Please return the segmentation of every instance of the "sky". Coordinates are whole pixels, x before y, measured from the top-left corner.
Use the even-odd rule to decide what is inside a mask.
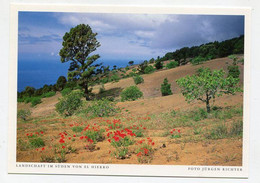
[[[222,15],[187,15],[165,14],[158,15],[148,14],[133,14],[89,13],[71,13],[49,12],[19,12],[18,23],[18,57],[20,62],[26,62],[30,61],[39,62],[46,62],[51,61],[60,62],[59,51],[62,47],[62,39],[65,33],[70,31],[71,28],[79,24],[88,24],[94,32],[98,33],[97,38],[101,45],[97,49],[94,54],[98,54],[101,56],[100,60],[128,61],[132,60],[137,61],[148,60],[152,58],[157,58],[157,56],[164,56],[164,54],[186,46],[192,46],[214,41],[221,41],[242,35],[244,32],[244,16]]]

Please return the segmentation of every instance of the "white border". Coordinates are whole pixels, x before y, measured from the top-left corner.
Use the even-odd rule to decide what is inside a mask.
[[[250,30],[251,12],[249,8],[207,8],[167,7],[116,6],[76,5],[39,5],[11,4],[10,25],[10,46],[9,79],[9,123],[8,138],[9,136],[8,147],[9,152],[8,161],[8,173],[25,173],[48,174],[72,174],[105,175],[124,175],[147,176],[170,176],[193,177],[221,177],[244,178],[248,178],[249,146],[249,105],[250,69]],[[245,15],[245,54],[244,77],[244,117],[243,152],[243,166],[238,168],[242,168],[242,171],[223,171],[223,168],[234,168],[236,167],[216,166],[197,166],[163,165],[120,165],[114,164],[104,165],[110,167],[107,169],[102,169],[90,168],[93,166],[98,166],[94,164],[53,164],[54,167],[52,168],[47,168],[52,164],[40,163],[16,163],[16,122],[17,76],[17,63],[18,30],[18,29],[18,11],[37,11],[60,12],[69,12],[116,13],[138,13],[161,14],[188,14],[235,15]],[[39,168],[20,168],[19,165],[31,165],[46,166]],[[221,171],[201,171],[204,168],[219,168]],[[58,165],[70,165],[71,168],[55,168]],[[200,168],[200,171],[188,171],[192,167]],[[72,167],[74,165],[82,165],[82,169],[72,168]],[[84,168],[85,166],[89,168]]]

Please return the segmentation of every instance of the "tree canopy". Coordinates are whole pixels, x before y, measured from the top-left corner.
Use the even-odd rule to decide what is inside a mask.
[[[89,55],[93,52],[101,45],[96,38],[97,34],[98,33],[94,33],[89,25],[80,24],[75,27],[70,29],[70,31],[65,33],[63,39],[62,48],[59,53],[62,63],[70,61],[70,65],[68,73],[68,81],[77,81],[80,86],[85,89],[84,93],[87,100],[89,100],[89,94],[91,90],[89,86],[92,82],[100,77],[105,73],[108,68],[101,66],[103,64],[94,64],[94,62],[101,57],[97,54]]]
[[[200,68],[197,73],[191,76],[187,76],[176,80],[177,84],[180,86],[182,94],[186,99],[189,102],[196,99],[206,103],[207,112],[210,112],[210,100],[223,95],[224,94],[230,94],[234,95],[236,92],[241,91],[241,90],[238,85],[239,85],[239,78],[229,77],[225,77],[226,75],[225,71],[223,69],[219,70],[214,70],[212,71],[208,68]]]

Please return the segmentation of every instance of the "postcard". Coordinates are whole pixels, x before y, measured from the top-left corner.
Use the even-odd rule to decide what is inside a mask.
[[[11,4],[9,88],[9,142],[8,173],[107,175],[142,176],[214,177],[248,178],[249,140],[250,30],[250,9],[214,8],[139,7],[117,6],[39,5]]]

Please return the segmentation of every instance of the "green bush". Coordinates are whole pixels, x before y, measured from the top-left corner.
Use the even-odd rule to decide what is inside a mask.
[[[143,95],[143,94],[137,86],[132,86],[125,88],[121,93],[121,101],[132,101],[137,100],[137,99],[142,97]]]
[[[206,61],[207,59],[203,57],[199,56],[191,60],[192,65],[198,65]]]
[[[74,114],[82,104],[82,100],[81,99],[83,95],[82,92],[78,91],[72,91],[72,92],[61,98],[58,103],[57,103],[55,107],[56,107],[56,111],[60,114],[66,116],[70,116]]]
[[[36,148],[42,147],[46,145],[45,144],[42,138],[41,137],[37,137],[35,138],[29,138],[29,142],[31,146],[31,147]]]
[[[172,85],[168,83],[168,79],[166,77],[163,82],[163,84],[161,84],[161,90],[162,96],[172,95],[171,86]]]
[[[143,77],[139,75],[138,75],[134,77],[133,78],[136,85],[143,83],[144,81]]]
[[[114,82],[118,82],[120,79],[120,77],[116,74],[115,74],[111,76],[110,81]]]
[[[42,101],[41,102],[41,97],[32,97],[31,100],[31,105],[32,107],[36,106],[36,105],[41,103]]]
[[[74,126],[73,128],[72,126],[72,131],[77,133],[78,132],[82,132],[84,128],[81,126]]]
[[[62,90],[61,93],[63,97],[67,95],[73,91],[69,88],[66,88]]]
[[[92,104],[87,108],[87,112],[91,114],[92,117],[106,117],[114,115],[118,110],[115,105],[116,104],[112,102],[107,99],[102,99],[98,100],[94,100]]]
[[[166,64],[166,68],[169,69],[174,68],[178,66],[178,62],[174,61],[172,61]]]
[[[229,66],[228,67],[228,77],[239,78],[240,72],[239,67],[236,65],[231,65]]]
[[[51,97],[55,95],[57,93],[53,91],[52,91],[42,94],[42,97],[45,98]]]
[[[30,110],[20,109],[22,110],[18,110],[17,115],[18,118],[20,118],[25,121],[31,114]]]
[[[148,66],[144,69],[144,73],[147,74],[153,73],[155,70],[153,66],[150,65]]]

